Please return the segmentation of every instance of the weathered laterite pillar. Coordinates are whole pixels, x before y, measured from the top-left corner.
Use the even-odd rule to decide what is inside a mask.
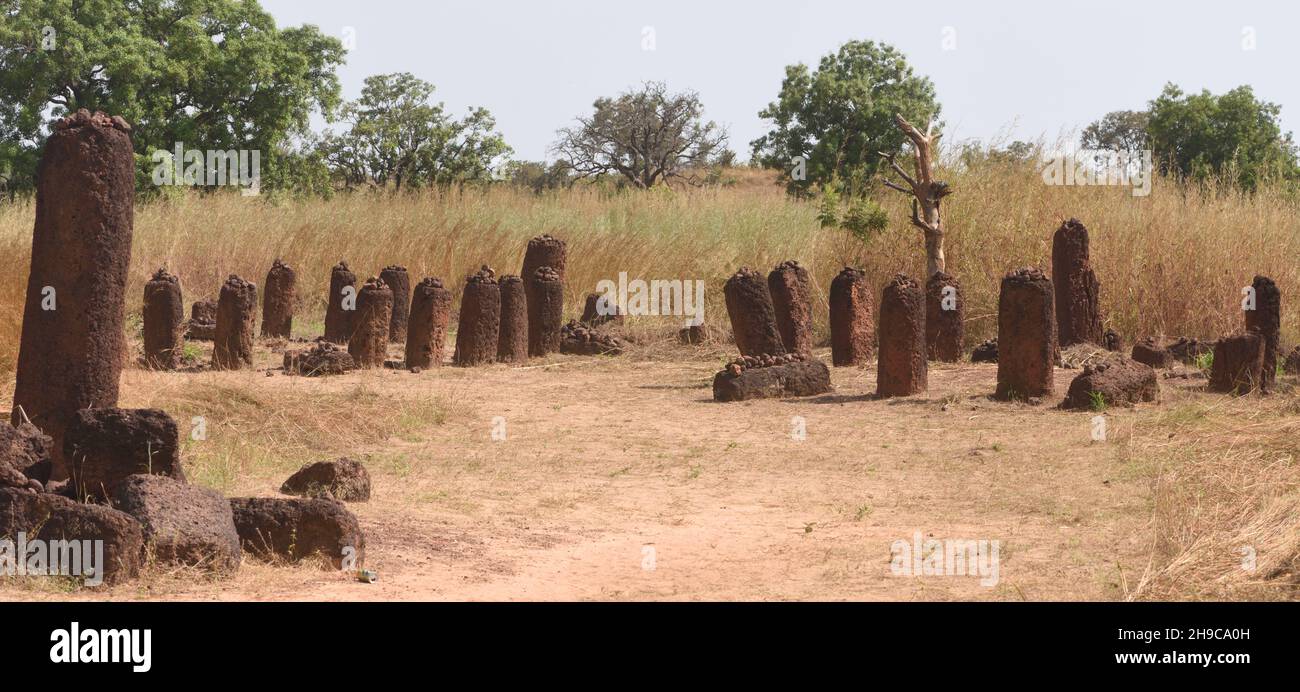
[[[1055,315],[1058,327],[1058,346],[1062,348],[1081,343],[1103,344],[1105,340],[1099,306],[1099,283],[1090,264],[1088,229],[1077,219],[1071,218],[1063,223],[1053,236],[1052,263],[1052,280],[1055,290]]]
[[[161,267],[145,285],[143,299],[142,323],[145,368],[171,370],[179,366],[183,350],[182,326],[184,315],[182,295],[178,279]]]
[[[899,273],[885,286],[880,305],[880,329],[877,376],[877,397],[907,396],[925,391],[928,385],[925,321],[925,295],[921,286],[914,280]]]
[[[68,470],[61,451],[65,428],[77,409],[111,407],[117,403],[120,374],[124,358],[125,295],[132,242],[135,169],[129,125],[120,118],[82,110],[57,122],[44,147],[37,174],[36,214],[13,401],[12,423],[19,425],[27,417],[53,439],[51,478],[66,479]]]
[[[566,271],[567,263],[567,247],[566,242],[547,233],[533,238],[528,242],[520,274],[528,301],[533,299],[533,284],[532,279],[538,269],[544,266],[549,267],[557,273],[562,281]]]
[[[277,258],[268,272],[264,288],[261,336],[290,339],[296,294],[296,272]]]
[[[497,351],[500,321],[500,292],[494,271],[485,265],[479,272],[466,277],[465,285],[461,300],[454,360],[457,366],[472,366],[492,362]]]
[[[588,293],[585,298],[584,309],[580,322],[590,327],[598,327],[607,323],[622,324],[624,317],[616,301],[607,298],[603,306],[601,299],[605,295],[601,293]]]
[[[1054,379],[1054,355],[1056,351],[1054,309],[1054,294],[1051,280],[1037,268],[1027,267],[1010,272],[1002,279],[999,300],[997,399],[1025,399],[1052,394]]]
[[[445,289],[441,281],[436,278],[425,278],[415,287],[412,298],[405,351],[405,361],[408,368],[418,367],[423,368],[441,366],[452,301],[451,293]]]
[[[527,300],[528,354],[533,357],[541,357],[560,350],[560,331],[563,325],[563,282],[558,272],[546,265],[537,269],[529,280],[530,289]]]
[[[1266,346],[1266,340],[1259,332],[1249,331],[1242,334],[1225,337],[1217,341],[1214,347],[1212,367],[1207,387],[1212,391],[1244,395],[1261,386],[1263,379],[1263,371],[1267,369],[1264,357]]]
[[[832,346],[832,363],[836,366],[866,365],[874,352],[875,336],[874,305],[873,292],[863,272],[857,269],[846,267],[832,280],[829,299]]]
[[[497,356],[497,362],[522,363],[527,360],[529,353],[529,319],[527,298],[523,280],[519,276],[505,275],[499,281],[501,312]]]
[[[324,328],[324,339],[334,343],[348,343],[352,333],[352,327],[355,311],[355,293],[356,277],[345,261],[340,261],[331,271],[330,284]],[[350,303],[351,309],[345,309],[345,300]],[[347,291],[350,287],[354,291]]]
[[[389,325],[393,308],[393,292],[379,277],[370,277],[358,292],[353,332],[348,344],[348,351],[358,368],[380,368],[384,366],[389,333]]]
[[[405,267],[397,265],[390,265],[382,270],[379,277],[393,292],[392,312],[389,324],[389,330],[388,341],[395,343],[402,343],[406,342],[410,304],[411,288],[409,275]]]
[[[945,362],[957,362],[962,359],[964,352],[964,302],[959,281],[955,277],[943,272],[937,272],[927,281],[926,294],[926,333],[927,355],[930,360]]]
[[[190,340],[203,341],[212,341],[215,336],[215,325],[217,306],[217,301],[212,299],[205,299],[192,303],[191,314],[185,337]]]
[[[810,355],[813,346],[811,289],[809,273],[796,260],[790,260],[777,265],[768,276],[769,291],[773,302],[774,312],[785,352]]]
[[[1280,355],[1280,291],[1274,281],[1268,277],[1256,275],[1252,284],[1255,296],[1255,310],[1245,310],[1245,329],[1259,334],[1263,340],[1263,362],[1258,385],[1263,393],[1271,392],[1276,379],[1277,362]]]
[[[743,266],[724,285],[725,301],[736,344],[741,354],[753,356],[765,355],[783,355],[785,351],[776,320],[775,311],[767,282],[761,274]]]
[[[232,370],[252,367],[252,363],[257,295],[257,285],[232,274],[223,284],[219,293],[212,365],[214,370]]]

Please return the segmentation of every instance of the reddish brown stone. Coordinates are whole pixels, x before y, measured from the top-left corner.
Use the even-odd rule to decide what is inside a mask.
[[[1090,264],[1088,230],[1078,219],[1071,218],[1063,223],[1053,236],[1052,265],[1052,280],[1055,291],[1055,315],[1058,326],[1058,345],[1063,348],[1079,343],[1102,344],[1104,339],[1099,306],[1099,283]]]
[[[217,308],[217,300],[205,299],[193,303],[191,309],[191,316],[187,324],[185,338],[189,340],[204,341],[212,341],[215,337],[215,324]]]
[[[355,295],[356,275],[350,271],[346,262],[341,261],[331,270],[330,286],[324,328],[324,338],[329,341],[342,344],[350,342],[355,312]],[[345,299],[349,304],[350,309],[345,309]]]
[[[959,362],[964,355],[964,303],[959,281],[951,275],[937,271],[927,282],[926,295],[926,333],[927,355],[930,360],[946,362]]]
[[[532,278],[538,269],[544,266],[549,267],[557,273],[562,281],[567,267],[567,246],[565,242],[548,234],[544,234],[533,238],[528,242],[521,270],[519,275],[523,281],[527,300],[531,302],[533,298],[533,285]]]
[[[341,501],[321,498],[232,498],[230,502],[234,522],[244,550],[267,559],[282,558],[297,562],[318,555],[325,558],[334,569],[341,569],[346,564],[362,568],[365,558],[365,540],[357,519]]]
[[[133,409],[106,408],[79,410],[67,428],[63,450],[71,468],[71,486],[77,498],[106,498],[118,482],[133,474],[152,474],[168,476],[183,481],[185,477],[179,454],[179,433],[176,421],[160,409]]]
[[[868,284],[864,273],[857,269],[846,267],[832,280],[829,297],[832,350],[832,363],[836,366],[866,365],[873,354],[876,336],[875,332],[873,291]]]
[[[560,342],[560,330],[563,325],[563,284],[560,274],[547,266],[542,266],[536,270],[529,280],[530,289],[527,300],[528,354],[533,357],[541,357],[559,350]]]
[[[498,362],[523,363],[529,358],[529,319],[527,297],[522,278],[512,275],[504,275],[498,281],[501,303],[501,315],[498,339],[497,358]]]
[[[437,278],[424,278],[415,288],[412,298],[405,351],[405,360],[407,367],[441,367],[452,302],[452,295]]]
[[[145,367],[171,371],[179,366],[183,350],[182,326],[184,311],[180,286],[177,278],[163,269],[158,270],[145,285],[142,312],[144,356]]]
[[[877,397],[907,396],[925,391],[928,386],[925,329],[925,294],[920,285],[909,277],[899,274],[885,286],[880,305],[880,329],[877,376]]]
[[[348,502],[367,502],[371,495],[371,481],[367,471],[361,462],[344,457],[335,460],[314,462],[303,466],[283,483],[280,492],[284,494],[306,497],[319,497]]]
[[[1056,349],[1054,311],[1054,294],[1051,280],[1037,268],[1023,268],[1007,274],[1002,280],[999,301],[997,399],[1025,399],[1045,396],[1052,392],[1054,383],[1054,366]]]
[[[275,337],[287,339],[291,337],[293,316],[296,299],[296,272],[289,266],[277,258],[268,272],[264,289],[261,337]]]
[[[786,353],[776,321],[775,311],[767,282],[761,274],[746,267],[742,268],[728,279],[724,287],[725,301],[736,344],[742,355],[756,356],[765,354],[778,355]]]
[[[734,360],[715,375],[713,382],[713,394],[715,401],[727,402],[764,398],[774,398],[808,396],[830,392],[831,386],[829,370],[822,361],[796,353],[777,356],[745,356]]]
[[[1255,309],[1245,311],[1245,321],[1246,329],[1260,334],[1264,342],[1263,363],[1259,388],[1266,393],[1272,391],[1276,378],[1277,363],[1281,352],[1280,343],[1280,292],[1274,281],[1267,277],[1256,275],[1252,284],[1255,294]]]
[[[623,344],[621,340],[611,335],[602,333],[595,328],[577,321],[571,321],[561,328],[560,352],[565,354],[580,355],[620,355],[623,350]]]
[[[485,265],[480,271],[473,275],[467,276],[460,307],[454,362],[457,366],[471,366],[493,362],[498,346],[500,319],[500,291],[494,272]]]
[[[1104,342],[1104,347],[1108,350],[1114,352],[1123,352],[1123,338],[1115,330],[1107,330],[1104,334],[1103,338]]]
[[[1093,398],[1098,395],[1105,406],[1131,406],[1137,403],[1156,401],[1159,397],[1159,386],[1155,370],[1151,367],[1113,352],[1099,363],[1085,365],[1081,374],[1073,379],[1061,407],[1068,409],[1088,409],[1094,407]]]
[[[312,348],[304,350],[285,350],[283,357],[283,367],[286,374],[298,375],[312,377],[343,374],[356,367],[355,362],[351,355],[340,346],[331,342],[320,340]]]
[[[1242,334],[1222,338],[1215,344],[1213,360],[1208,386],[1211,391],[1240,394],[1246,394],[1259,387],[1263,381],[1266,365],[1264,358],[1266,347],[1266,340],[1260,333],[1248,331]]]
[[[600,293],[589,293],[586,297],[581,322],[589,326],[598,327],[607,323],[622,324],[624,319],[614,296],[610,296],[604,301],[600,301],[604,294]]]
[[[144,542],[141,524],[130,515],[101,505],[80,503],[53,493],[38,493],[10,488],[0,488],[0,537],[8,537],[12,540],[20,533],[26,534],[29,541],[101,541],[103,552],[102,577],[104,585],[116,585],[137,577],[144,558]],[[86,586],[97,586],[87,579]],[[79,575],[94,578],[91,574]]]
[[[353,333],[348,345],[348,351],[359,368],[383,367],[386,356],[389,331],[389,322],[392,314],[393,294],[390,288],[378,277],[370,277],[358,292],[356,313],[353,325]]]
[[[1173,355],[1167,351],[1163,343],[1153,337],[1148,337],[1135,344],[1131,352],[1131,359],[1158,369],[1172,367],[1174,360]]]
[[[213,369],[224,370],[248,368],[252,366],[257,289],[256,285],[232,274],[223,284],[219,295],[212,363]]]
[[[707,324],[701,324],[697,325],[690,325],[679,330],[678,335],[678,339],[680,343],[688,345],[697,345],[706,343],[714,338],[712,330]]]
[[[390,265],[382,270],[379,277],[390,289],[393,294],[392,310],[389,323],[389,333],[388,340],[393,343],[406,343],[411,296],[411,288],[409,275],[405,267],[397,265]]]
[[[769,292],[772,298],[775,315],[784,350],[789,353],[811,354],[813,344],[811,290],[811,281],[808,271],[794,259],[778,264],[768,276]]]
[[[124,360],[125,294],[131,253],[135,191],[135,160],[128,126],[121,119],[82,110],[57,122],[46,142],[38,168],[35,220],[13,400],[13,424],[24,421],[23,413],[55,440],[54,477],[64,479],[68,471],[60,450],[63,432],[75,410],[116,405],[120,374]]]

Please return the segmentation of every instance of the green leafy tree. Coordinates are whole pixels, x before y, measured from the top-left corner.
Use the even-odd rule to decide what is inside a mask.
[[[359,99],[345,103],[341,109],[342,119],[350,127],[342,134],[326,133],[320,148],[330,168],[349,187],[367,184],[385,187],[391,184],[398,191],[405,187],[491,180],[497,160],[512,152],[499,132],[495,132],[495,120],[484,108],[471,108],[465,119],[457,120],[446,114],[443,104],[430,101],[436,87],[406,72],[367,77]]]
[[[1086,127],[1081,134],[1081,146],[1085,149],[1101,150],[1125,153],[1132,155],[1150,148],[1150,139],[1147,133],[1150,115],[1147,111],[1120,110],[1109,113]]]
[[[312,111],[330,112],[339,101],[339,84],[334,72],[345,54],[341,42],[310,26],[280,29],[255,0],[0,0],[0,144],[0,153],[15,170],[14,179],[30,185],[33,157],[23,154],[40,146],[51,120],[83,107],[125,117],[134,126],[133,139],[138,154],[172,149],[177,141],[187,149],[260,151],[263,167],[275,167],[275,157],[294,133],[306,133]]]
[[[1150,102],[1147,132],[1160,172],[1197,180],[1205,180],[1213,176],[1229,180],[1244,189],[1253,190],[1267,180],[1296,180],[1300,175],[1295,144],[1290,133],[1283,133],[1280,124],[1280,106],[1257,99],[1250,86],[1242,86],[1218,96],[1204,90],[1198,94],[1187,94],[1173,84],[1167,84],[1158,98]]]
[[[760,117],[772,121],[772,130],[751,143],[753,157],[769,168],[780,169],[791,194],[806,195],[815,187],[837,179],[850,196],[860,194],[880,166],[880,152],[899,154],[908,137],[895,125],[896,113],[924,124],[936,119],[940,110],[933,85],[928,78],[916,75],[903,54],[890,45],[868,41],[852,41],[843,45],[835,54],[824,56],[814,72],[802,64],[788,66],[778,98],[759,113]]]

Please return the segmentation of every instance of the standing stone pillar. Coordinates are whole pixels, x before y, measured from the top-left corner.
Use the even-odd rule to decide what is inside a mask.
[[[257,290],[256,284],[231,274],[223,284],[219,294],[212,364],[213,370],[232,370],[252,367]]]
[[[1010,272],[1002,279],[999,299],[998,344],[998,362],[996,398],[1007,400],[1047,396],[1053,392],[1055,354],[1057,349],[1054,313],[1054,294],[1052,281],[1037,268],[1027,267]]]
[[[389,341],[395,343],[405,343],[407,336],[411,289],[409,275],[405,267],[397,265],[390,265],[382,270],[379,278],[389,287],[393,294],[392,312],[389,324]]]
[[[769,273],[768,282],[779,332],[786,352],[810,355],[813,347],[811,290],[809,272],[794,260],[781,263]]]
[[[1247,332],[1222,338],[1215,343],[1208,387],[1211,391],[1244,395],[1260,387],[1263,381],[1263,371],[1267,369],[1264,357],[1266,346],[1266,340],[1258,331]]]
[[[296,298],[296,272],[277,257],[268,273],[266,279],[263,298],[263,314],[261,332],[262,337],[275,337],[287,339],[291,337],[293,315]]]
[[[743,266],[724,284],[724,297],[736,344],[741,354],[750,356],[769,355],[781,355],[785,353],[784,347],[776,320],[775,311],[767,282],[761,274]]]
[[[438,278],[425,278],[415,287],[412,298],[405,352],[405,361],[408,368],[417,367],[424,368],[441,366],[452,300],[451,294]]]
[[[899,273],[885,286],[880,305],[880,331],[877,376],[877,397],[907,396],[925,391],[928,386],[928,369],[926,356],[925,295],[921,286],[914,280]]]
[[[1058,327],[1058,346],[1062,348],[1081,343],[1103,344],[1105,337],[1102,326],[1099,304],[1099,283],[1090,264],[1088,229],[1077,219],[1071,218],[1063,223],[1053,236],[1052,263],[1052,280],[1055,290],[1055,315]]]
[[[926,296],[926,333],[927,355],[930,360],[945,362],[958,362],[962,359],[964,351],[964,303],[959,281],[955,277],[943,272],[937,272],[927,281]]]
[[[523,363],[529,358],[529,319],[527,298],[523,280],[519,276],[505,275],[499,281],[501,312],[497,356],[497,362]]]
[[[125,293],[131,252],[135,190],[135,165],[129,126],[123,119],[82,110],[57,122],[45,144],[38,168],[35,221],[11,420],[16,426],[28,418],[53,439],[51,479],[67,478],[68,469],[61,452],[64,432],[77,409],[114,407],[117,403],[124,352]]]
[[[1272,391],[1276,378],[1277,363],[1280,353],[1280,291],[1274,281],[1268,277],[1256,275],[1252,284],[1255,296],[1255,310],[1244,310],[1246,330],[1259,334],[1263,340],[1263,359],[1258,386],[1265,393]]]
[[[538,269],[544,266],[553,269],[563,281],[567,266],[567,245],[564,241],[549,234],[543,234],[533,238],[528,242],[521,270],[519,275],[523,281],[527,300],[531,301],[533,297],[533,285],[532,278]]]
[[[165,268],[160,268],[144,286],[142,318],[143,326],[144,363],[147,368],[163,370],[173,370],[179,366],[183,350],[182,325],[184,317],[184,310],[181,290],[177,277],[168,273]]]
[[[382,368],[385,360],[394,299],[392,290],[379,277],[372,277],[364,283],[357,296],[357,306],[353,332],[348,345],[348,351],[358,368]]]
[[[461,302],[454,359],[454,363],[459,366],[472,366],[492,362],[498,347],[501,303],[499,287],[493,271],[485,265],[475,274],[467,276]]]
[[[533,357],[541,357],[560,350],[560,331],[563,325],[563,284],[560,274],[548,266],[544,266],[537,269],[528,282],[532,289],[528,292],[527,306],[528,354]]]
[[[873,354],[875,341],[874,303],[872,291],[863,272],[857,269],[846,267],[832,280],[829,299],[833,366],[865,365]]]
[[[340,261],[331,271],[330,284],[324,328],[324,338],[328,341],[341,344],[350,342],[353,319],[355,312],[355,291],[356,277],[345,261]]]

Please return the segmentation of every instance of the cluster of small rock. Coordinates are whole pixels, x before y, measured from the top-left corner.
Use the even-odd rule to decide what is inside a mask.
[[[98,127],[109,127],[118,129],[128,133],[132,131],[131,125],[120,116],[111,116],[98,110],[92,114],[88,109],[81,108],[74,113],[64,117],[54,123],[53,129],[59,131],[91,125]]]
[[[600,331],[576,320],[572,320],[561,328],[560,352],[565,354],[584,355],[617,355],[623,352],[623,342],[617,337]]]
[[[763,354],[756,356],[741,356],[728,362],[723,369],[735,377],[747,370],[783,365],[807,360],[807,356],[801,353],[787,353],[780,355]]]
[[[286,374],[294,374],[304,376],[321,376],[341,374],[356,368],[354,360],[345,348],[331,342],[319,340],[310,349],[285,351],[283,358],[283,367]]]
[[[485,264],[481,266],[480,270],[466,277],[466,283],[478,283],[497,284],[496,273],[492,268]]]

